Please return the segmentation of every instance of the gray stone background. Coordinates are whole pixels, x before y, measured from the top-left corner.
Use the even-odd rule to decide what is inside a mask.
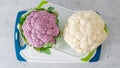
[[[120,0],[49,0],[49,2],[51,2],[72,10],[86,10],[91,9],[99,12],[107,24],[110,31],[109,35],[107,39],[103,44],[102,50],[101,57],[100,61],[93,63],[33,63],[21,62],[17,61],[15,53],[14,44],[13,35],[14,37],[14,28],[16,16],[18,11],[25,9],[32,8],[30,7],[34,7],[41,1],[39,0],[0,0],[0,68],[89,68],[87,67],[92,68],[120,68],[119,66],[120,66],[120,30]]]

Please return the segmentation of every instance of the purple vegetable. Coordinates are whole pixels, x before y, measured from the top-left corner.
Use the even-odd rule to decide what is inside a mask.
[[[54,37],[58,35],[59,33],[59,28],[56,23],[56,16],[52,14],[47,12],[48,11],[43,10],[41,11],[32,11],[26,19],[24,24],[23,24],[22,28],[24,35],[26,38],[29,44],[30,44],[34,47],[40,47],[38,48],[42,47],[43,44],[50,42],[54,44],[55,42],[55,41]]]

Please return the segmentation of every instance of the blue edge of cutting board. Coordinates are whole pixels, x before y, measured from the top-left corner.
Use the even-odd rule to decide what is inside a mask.
[[[19,12],[18,12],[15,25],[14,38],[15,48],[16,52],[16,56],[19,61],[23,61],[26,62],[27,60],[23,58],[20,54],[20,51],[24,49],[25,49],[26,45],[25,45],[22,47],[20,47],[19,34],[19,29],[18,31],[17,26],[20,20],[21,15],[27,12],[25,11],[21,11]],[[97,48],[96,53],[89,61],[90,62],[94,62],[98,61],[100,57],[101,49],[102,45],[101,45]],[[17,36],[16,35],[17,32]],[[17,37],[17,39],[15,38]]]

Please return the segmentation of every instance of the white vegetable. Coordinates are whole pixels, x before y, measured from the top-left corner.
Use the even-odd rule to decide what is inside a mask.
[[[104,43],[102,42],[106,39],[107,35],[106,31],[104,30],[105,24],[103,20],[100,15],[98,15],[95,11],[89,10],[87,11],[79,11],[75,13],[71,16],[69,17],[68,22],[65,26],[63,34],[64,38],[64,39],[68,44],[69,45],[77,52],[79,53],[86,54],[97,48],[101,43]]]

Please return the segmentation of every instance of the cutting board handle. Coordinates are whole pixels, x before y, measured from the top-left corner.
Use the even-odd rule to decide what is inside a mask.
[[[19,30],[18,31],[17,26],[20,20],[21,15],[25,13],[27,11],[20,11],[17,16],[15,27],[14,34],[14,40],[15,44],[14,42],[15,46],[16,54],[18,60],[21,61],[27,61],[21,56],[20,51],[24,49],[25,49],[26,45],[25,44],[22,48],[20,45]]]

